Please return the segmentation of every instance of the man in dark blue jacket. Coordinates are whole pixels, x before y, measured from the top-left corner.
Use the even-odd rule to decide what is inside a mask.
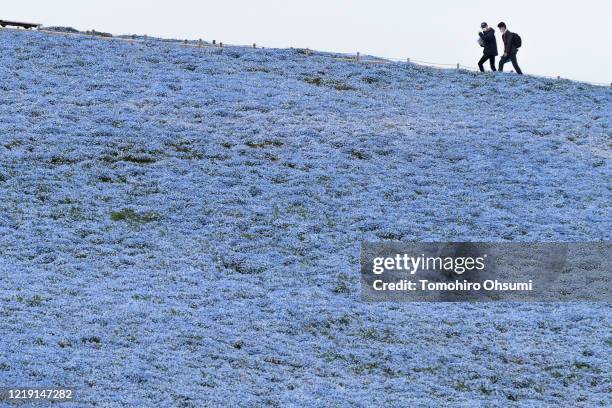
[[[514,37],[514,33],[510,32],[507,28],[505,22],[499,22],[498,27],[502,33],[502,38],[504,45],[504,53],[500,60],[499,65],[499,71],[503,71],[503,67],[506,62],[511,61],[516,73],[522,75],[522,72],[518,64],[516,56],[518,49]]]
[[[488,25],[485,21],[480,25],[483,31],[478,33],[481,40],[481,45],[484,47],[483,52],[483,57],[479,60],[478,65],[481,72],[484,72],[484,63],[489,59],[491,70],[496,72],[495,63],[495,58],[498,54],[497,46],[494,29]]]

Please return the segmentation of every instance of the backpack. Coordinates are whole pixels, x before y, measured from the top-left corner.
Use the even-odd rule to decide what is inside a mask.
[[[519,48],[522,46],[522,40],[519,34],[515,33],[513,33],[512,44],[514,47],[518,49]]]

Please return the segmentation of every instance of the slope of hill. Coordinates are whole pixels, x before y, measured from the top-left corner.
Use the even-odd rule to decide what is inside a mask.
[[[240,48],[188,48],[152,39],[145,43],[1,30],[0,119],[0,384],[76,386],[83,406],[531,406],[610,406],[610,309],[608,304],[366,304],[360,301],[358,276],[359,248],[362,240],[477,241],[610,241],[612,90],[573,82],[431,69],[409,64],[360,64],[335,60],[332,54]]]

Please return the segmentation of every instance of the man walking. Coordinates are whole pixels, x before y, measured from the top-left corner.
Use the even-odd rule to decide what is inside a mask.
[[[495,62],[495,58],[498,54],[497,44],[495,36],[494,29],[488,25],[485,21],[480,25],[483,31],[478,33],[481,40],[481,43],[484,48],[482,58],[479,60],[478,65],[481,72],[485,72],[483,64],[489,59],[491,70],[496,72]]]
[[[520,46],[521,41],[518,35],[507,30],[506,24],[503,22],[498,23],[498,27],[502,33],[502,38],[504,45],[504,53],[500,60],[499,65],[499,71],[503,71],[503,67],[506,62],[511,61],[516,73],[522,75],[522,72],[518,64],[517,60],[516,55]]]

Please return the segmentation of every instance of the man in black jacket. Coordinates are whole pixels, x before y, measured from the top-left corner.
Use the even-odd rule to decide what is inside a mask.
[[[504,45],[504,53],[500,60],[499,65],[499,71],[503,71],[503,65],[510,60],[515,70],[518,74],[522,75],[522,72],[518,64],[516,56],[518,49],[515,45],[513,40],[514,34],[508,30],[507,30],[505,22],[499,22],[498,27],[502,33],[502,38]]]
[[[480,37],[482,46],[484,47],[483,52],[483,57],[479,60],[478,65],[481,72],[484,72],[484,68],[483,64],[489,59],[491,70],[496,72],[495,62],[495,58],[498,54],[497,45],[494,30],[493,28],[488,26],[488,25],[485,21],[480,25],[483,31],[478,33]]]

